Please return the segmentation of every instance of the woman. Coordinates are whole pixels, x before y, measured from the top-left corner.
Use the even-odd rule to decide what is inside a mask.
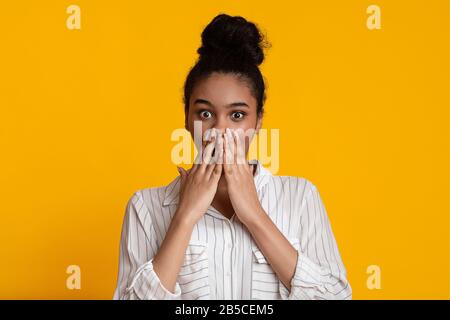
[[[188,75],[184,87],[185,119],[186,128],[194,138],[194,124],[200,123],[202,135],[197,145],[199,157],[188,171],[178,167],[180,174],[167,186],[143,189],[134,193],[127,205],[121,236],[119,273],[114,299],[351,299],[351,288],[346,278],[346,270],[341,259],[325,209],[316,186],[304,178],[273,175],[256,160],[246,161],[249,144],[253,136],[261,127],[265,94],[265,84],[258,66],[263,62],[265,42],[256,25],[242,18],[221,14],[214,18],[202,33],[202,46],[198,49],[199,59]]]

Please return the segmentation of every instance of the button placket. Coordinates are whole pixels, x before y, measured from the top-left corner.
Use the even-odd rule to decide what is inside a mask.
[[[225,244],[224,248],[226,257],[226,261],[224,261],[224,265],[225,269],[224,268],[225,278],[227,283],[225,284],[228,288],[229,296],[225,299],[234,299],[235,295],[234,291],[236,286],[233,279],[235,275],[234,272],[235,269],[234,264],[235,259],[234,256],[234,238],[235,233],[233,223],[228,220],[225,220],[225,224],[224,237]]]
[[[237,285],[235,279],[237,274],[236,271],[237,270],[235,265],[236,259],[235,254],[236,256],[236,245],[235,247],[236,241],[236,235],[233,221],[229,222],[229,224],[231,232],[231,241],[229,244],[230,255],[231,259],[230,263],[231,269],[231,275],[232,299],[236,299],[236,293]]]

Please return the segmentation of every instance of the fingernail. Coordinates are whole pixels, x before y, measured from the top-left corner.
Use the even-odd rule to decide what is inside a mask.
[[[181,174],[181,170],[180,167],[177,166],[177,169],[180,174]]]

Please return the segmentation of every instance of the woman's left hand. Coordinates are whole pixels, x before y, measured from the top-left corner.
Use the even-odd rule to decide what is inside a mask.
[[[227,128],[224,137],[224,160],[223,169],[227,184],[227,188],[230,200],[236,215],[243,224],[247,225],[249,222],[254,221],[262,214],[263,210],[258,197],[251,166],[247,162],[245,153],[245,137],[242,129],[237,131],[231,130]]]

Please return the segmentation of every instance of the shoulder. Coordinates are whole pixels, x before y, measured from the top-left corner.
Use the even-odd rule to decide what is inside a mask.
[[[167,186],[160,186],[158,187],[151,187],[138,189],[131,193],[128,200],[128,205],[132,205],[138,208],[142,206],[149,208],[161,207],[163,204],[164,198],[166,194]]]
[[[166,188],[166,186],[159,187],[153,187],[138,189],[131,193],[128,199],[126,206],[124,218],[124,228],[131,228],[128,226],[137,226],[130,229],[135,230],[139,227],[142,232],[142,229],[149,239],[153,236],[151,232],[152,228],[152,225],[161,223],[164,219],[165,209],[164,211],[162,205]]]
[[[304,177],[298,176],[290,176],[272,175],[270,181],[271,183],[269,184],[271,188],[276,189],[273,191],[281,192],[285,194],[288,193],[292,197],[293,197],[301,202],[305,201],[309,197],[318,192],[317,186],[310,180]]]

